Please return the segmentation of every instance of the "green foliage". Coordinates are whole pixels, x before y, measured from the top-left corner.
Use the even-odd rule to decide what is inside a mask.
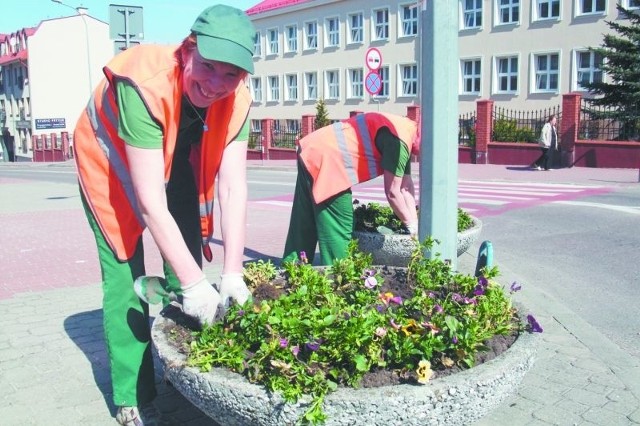
[[[326,104],[321,97],[316,104],[316,115],[314,121],[314,129],[316,130],[331,124],[330,118],[329,120],[328,116],[328,112],[326,108]]]
[[[518,128],[516,119],[499,119],[494,121],[493,134],[493,140],[500,142],[537,142],[537,137],[535,131],[530,128]]]
[[[270,391],[278,392],[288,401],[294,402],[304,395],[311,396],[312,402],[301,423],[320,423],[327,419],[321,408],[325,396],[339,386],[357,387],[366,372],[384,369],[395,371],[405,377],[415,377],[422,384],[432,375],[431,366],[442,369],[454,366],[471,367],[484,341],[497,334],[509,334],[517,325],[515,313],[508,296],[492,279],[499,273],[495,268],[484,271],[484,277],[478,278],[454,272],[448,263],[438,258],[428,259],[421,254],[434,244],[429,238],[414,253],[407,272],[407,298],[381,290],[385,276],[371,265],[371,256],[358,251],[356,241],[351,242],[347,257],[324,269],[315,268],[305,262],[286,262],[279,274],[287,280],[286,294],[274,300],[263,300],[260,305],[232,306],[223,321],[203,329],[192,343],[187,363],[206,372],[215,366],[222,366],[245,376],[249,381],[263,385]],[[254,268],[248,265],[247,270],[272,270],[263,263]]]
[[[250,290],[255,289],[259,284],[268,283],[276,277],[277,272],[275,267],[270,260],[266,261],[266,262],[261,259],[257,261],[247,263],[244,269],[244,280]]]
[[[619,139],[626,140],[640,139],[640,111],[638,107],[638,99],[640,99],[640,51],[638,47],[640,40],[640,16],[634,11],[629,11],[617,3],[616,8],[629,21],[629,25],[623,25],[619,22],[607,21],[607,25],[618,34],[605,34],[602,45],[598,47],[591,47],[589,50],[604,59],[600,69],[611,81],[581,82],[596,97],[586,100],[593,108],[586,109],[592,119],[613,119],[619,121],[621,126]],[[604,109],[594,107],[604,107]]]
[[[396,216],[391,207],[373,202],[364,204],[360,204],[358,200],[355,200],[354,217],[354,230],[364,232],[377,232],[379,226],[385,227],[396,233],[404,233],[405,229],[400,219]],[[473,220],[471,216],[459,207],[457,210],[457,232],[461,232],[470,228],[473,226]]]

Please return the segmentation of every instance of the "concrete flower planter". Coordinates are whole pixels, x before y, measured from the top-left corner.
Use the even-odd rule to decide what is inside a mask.
[[[383,424],[424,425],[458,425],[469,424],[483,417],[514,392],[534,362],[539,335],[525,332],[518,337],[511,347],[494,359],[464,371],[433,380],[428,385],[412,385],[406,384],[373,388],[340,388],[326,397],[323,409],[328,416],[326,425],[360,425]],[[264,387],[250,383],[242,376],[225,369],[215,368],[205,373],[186,365],[186,356],[178,351],[169,341],[165,331],[172,326],[174,320],[158,315],[152,325],[152,338],[164,368],[166,377],[188,400],[221,425],[230,426],[294,425],[307,409],[310,399],[302,399],[294,404],[285,402],[279,395],[268,392]],[[517,304],[518,312],[525,312]]]
[[[408,235],[396,234],[386,235],[375,232],[363,232],[355,231],[354,238],[358,240],[360,250],[372,254],[374,264],[393,266],[407,266],[410,260],[411,254],[416,248],[416,242]],[[461,255],[468,250],[471,245],[478,239],[482,228],[482,222],[477,218],[472,216],[473,222],[473,226],[467,230],[457,233],[457,256]]]

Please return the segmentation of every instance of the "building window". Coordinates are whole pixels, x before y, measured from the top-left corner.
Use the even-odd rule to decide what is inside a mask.
[[[305,23],[305,40],[304,49],[316,49],[318,46],[318,39],[317,22],[313,21],[314,22],[309,22]]]
[[[463,7],[463,29],[481,28],[482,24],[482,0],[461,0]]]
[[[416,4],[402,5],[400,8],[400,36],[403,37],[410,36],[414,36],[418,34],[418,8]]]
[[[268,41],[267,48],[267,55],[277,55],[279,52],[278,34],[278,30],[276,29],[270,29],[268,30],[267,31],[267,37]]]
[[[606,0],[578,0],[579,14],[590,14],[601,13],[605,12],[606,4]]]
[[[285,74],[286,88],[286,99],[284,100],[291,101],[298,101],[298,78],[297,74]]]
[[[260,77],[252,77],[251,80],[251,88],[253,100],[255,102],[262,102],[263,95],[262,92],[262,81]]]
[[[514,24],[519,22],[519,12],[520,0],[496,0],[498,3],[498,22],[501,24]]]
[[[497,88],[496,92],[501,93],[515,93],[518,89],[518,57],[506,57],[496,59],[497,75]]]
[[[534,19],[540,20],[553,19],[558,19],[560,16],[560,0],[536,0],[536,6],[534,12],[536,15]]]
[[[636,9],[640,8],[640,0],[627,0],[627,4],[626,8],[629,9]]]
[[[317,100],[318,96],[318,81],[316,72],[305,73],[305,100]]]
[[[260,32],[256,32],[254,40],[254,57],[259,57],[262,55],[261,42],[261,36]]]
[[[278,102],[280,99],[280,90],[279,77],[277,76],[270,76],[268,77],[269,89],[269,94],[268,101],[273,102]]]
[[[364,40],[364,34],[363,36],[364,28],[364,21],[362,13],[356,13],[348,15],[348,24],[349,28],[348,32],[349,36],[349,43],[362,43]]]
[[[292,25],[285,27],[285,35],[286,39],[285,46],[286,52],[297,52],[298,48],[297,25]]]
[[[471,94],[476,95],[480,94],[481,86],[481,60],[479,59],[461,60],[462,78],[462,94]]]
[[[386,7],[385,9],[378,9],[373,11],[373,23],[372,27],[373,33],[372,40],[387,40],[389,37],[389,11]]]
[[[347,71],[348,78],[349,84],[349,90],[348,97],[362,99],[364,96],[364,88],[363,83],[364,79],[363,75],[364,75],[362,68],[357,68],[355,69],[351,69]]]
[[[325,42],[327,47],[335,47],[339,46],[340,40],[340,29],[339,18],[335,17],[327,18],[325,22],[325,30],[326,38]]]
[[[327,99],[333,99],[335,100],[340,98],[340,85],[339,72],[336,70],[329,70],[325,72],[325,81],[326,87]]]
[[[400,65],[399,69],[400,71],[400,79],[401,77],[400,86],[401,89],[400,94],[402,96],[417,96],[418,92],[418,86],[417,65],[414,64],[410,65]]]
[[[380,97],[389,97],[389,66],[383,66],[377,70],[381,80],[381,88],[379,92],[373,96]]]
[[[603,74],[602,70],[603,60],[603,56],[595,52],[585,51],[576,51],[577,90],[587,90],[584,86],[584,84],[598,82],[603,82]]]
[[[554,92],[558,90],[559,70],[559,54],[542,54],[540,55],[534,55],[535,79],[535,88],[537,92],[547,92],[552,91]]]

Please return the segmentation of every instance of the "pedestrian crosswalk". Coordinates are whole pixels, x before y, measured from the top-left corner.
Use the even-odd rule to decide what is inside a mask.
[[[546,203],[571,200],[610,191],[612,189],[604,186],[593,186],[562,184],[498,181],[474,181],[464,180],[458,182],[458,205],[468,212],[479,217],[499,214],[507,210],[532,206]],[[383,186],[379,184],[367,185],[360,185],[353,187],[353,198],[361,203],[368,203],[372,202],[387,204]],[[254,200],[250,203],[257,207],[291,210],[293,194],[286,195],[258,200]],[[416,184],[416,194],[419,195],[420,189]]]

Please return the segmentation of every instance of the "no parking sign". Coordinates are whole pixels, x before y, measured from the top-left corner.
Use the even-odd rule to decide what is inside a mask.
[[[373,47],[367,50],[365,57],[365,63],[368,69],[370,70],[366,76],[365,81],[365,87],[368,93],[372,95],[375,95],[379,93],[382,87],[382,82],[378,71],[382,65],[382,56],[380,51],[377,48]]]

